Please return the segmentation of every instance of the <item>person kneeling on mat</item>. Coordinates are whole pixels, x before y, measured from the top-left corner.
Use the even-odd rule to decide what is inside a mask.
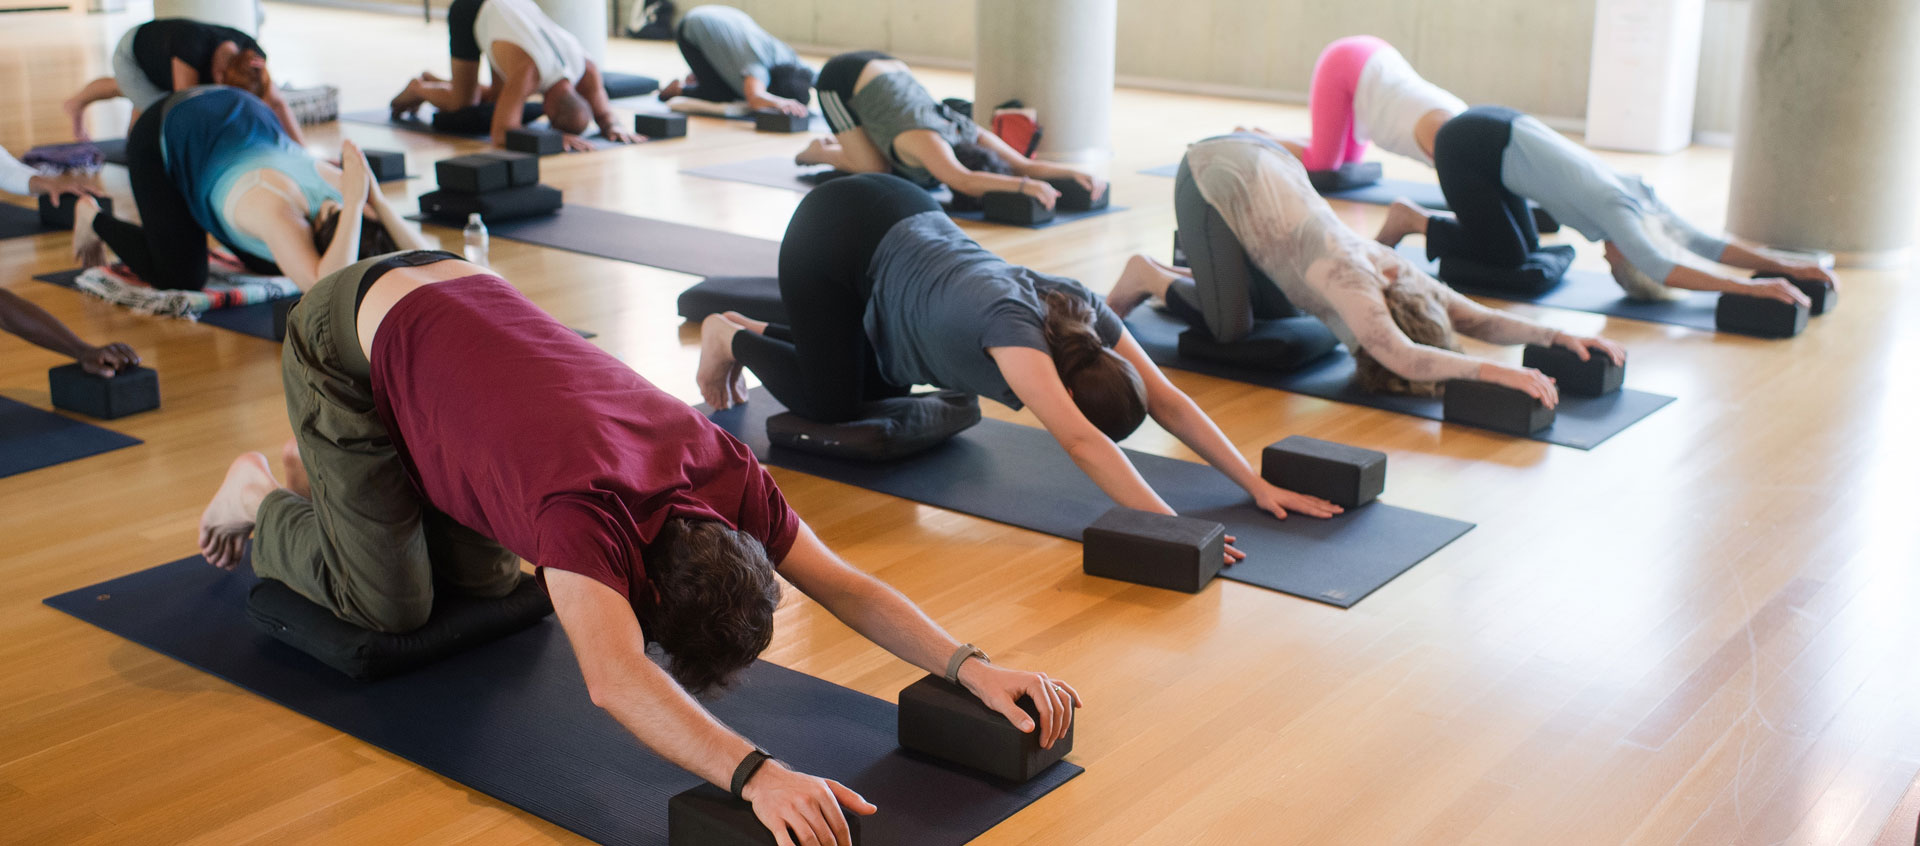
[[[650,749],[712,783],[727,788],[742,764],[760,763],[755,746],[717,721],[690,695],[723,686],[769,645],[782,577],[874,642],[923,670],[957,677],[981,701],[1048,744],[1064,736],[1080,697],[1064,682],[991,664],[972,645],[960,645],[899,592],[842,562],[799,517],[744,444],[549,316],[494,273],[444,252],[414,251],[367,259],[323,278],[291,313],[282,364],[294,440],[285,456],[291,487],[278,486],[266,457],[252,452],[236,459],[200,521],[199,546],[210,564],[233,570],[252,536],[252,568],[359,627],[403,633],[426,623],[438,589],[498,597],[518,585],[521,557],[535,565],[582,668],[590,696]],[[846,787],[767,761],[745,781],[744,796],[774,832],[799,831],[803,842],[847,842],[841,807],[865,815],[876,809]],[[665,671],[648,658],[648,644],[658,644],[669,655]],[[1015,703],[1025,695],[1039,707],[1038,726]]]
[[[777,400],[802,417],[826,424],[853,420],[864,401],[907,395],[917,383],[989,397],[1015,409],[1029,407],[1080,468],[1119,505],[1164,514],[1175,513],[1137,472],[1117,444],[1149,415],[1252,496],[1259,507],[1282,519],[1291,510],[1326,518],[1342,510],[1324,500],[1279,488],[1263,480],[1193,401],[1169,382],[1103,302],[1077,282],[1006,263],[968,238],[924,191],[895,176],[868,174],[829,181],[804,197],[785,234],[779,259],[779,284],[791,326],[757,323],[735,313],[708,316],[703,325],[698,384],[709,405],[720,410],[747,401],[742,370],[750,368]],[[1245,556],[1229,546],[1228,564]]]
[[[1455,333],[1497,344],[1535,344],[1566,347],[1585,361],[1591,347],[1624,363],[1622,347],[1602,338],[1576,336],[1477,304],[1428,276],[1392,250],[1351,231],[1314,190],[1300,161],[1272,140],[1249,132],[1206,139],[1189,147],[1176,177],[1176,208],[1183,234],[1202,230],[1209,210],[1222,218],[1243,249],[1225,257],[1189,252],[1190,272],[1145,261],[1154,272],[1123,276],[1108,298],[1114,312],[1125,315],[1151,297],[1163,299],[1172,312],[1227,344],[1244,336],[1259,316],[1256,304],[1266,298],[1322,320],[1355,356],[1357,386],[1372,392],[1436,395],[1442,382],[1453,379],[1485,380],[1523,391],[1552,408],[1559,398],[1552,379],[1534,369],[1474,358],[1459,351]],[[1243,268],[1249,258],[1265,278],[1256,283]]]
[[[677,45],[691,72],[686,78],[667,83],[658,94],[662,102],[680,96],[719,103],[744,101],[755,110],[776,110],[800,117],[808,116],[815,71],[801,62],[792,48],[760,27],[746,12],[728,6],[705,5],[686,11],[676,28]]]
[[[1354,36],[1335,40],[1322,51],[1314,67],[1309,96],[1312,133],[1307,139],[1277,136],[1256,127],[1243,129],[1272,138],[1298,157],[1308,171],[1328,171],[1361,161],[1370,142],[1388,151],[1432,166],[1434,162],[1434,137],[1441,125],[1468,108],[1460,98],[1420,77],[1400,53],[1386,41],[1373,36]]]
[[[164,18],[137,25],[125,32],[112,57],[112,76],[95,79],[62,104],[70,119],[76,139],[87,140],[83,117],[85,108],[93,102],[124,96],[132,102],[131,123],[170,94],[200,85],[225,85],[241,88],[260,98],[276,116],[285,132],[297,144],[304,143],[298,120],[272,83],[264,51],[252,37],[237,29],[184,18]]]
[[[74,253],[85,267],[103,265],[109,247],[136,276],[154,288],[199,290],[208,282],[209,262],[206,238],[210,233],[252,273],[286,276],[304,292],[326,274],[366,256],[426,245],[423,237],[393,208],[373,180],[365,157],[352,141],[342,141],[340,168],[319,160],[287,136],[264,103],[244,90],[221,86],[203,86],[176,93],[142,115],[127,138],[129,176],[142,224],[136,225],[102,213],[91,197],[81,197],[75,211]]]
[[[1018,192],[1032,197],[1051,210],[1060,194],[1046,179],[1074,179],[1098,199],[1107,188],[1104,180],[1076,170],[1028,158],[990,131],[935,99],[917,82],[906,64],[878,51],[863,51],[839,55],[824,64],[816,84],[823,112],[835,134],[830,138],[816,138],[795,158],[798,164],[825,164],[849,173],[893,173],[928,189],[944,184],[958,194],[976,198],[993,191]]]
[[[1775,259],[1752,247],[1703,233],[1664,204],[1642,179],[1616,172],[1590,152],[1533,118],[1502,106],[1476,106],[1447,121],[1436,133],[1433,150],[1439,180],[1452,214],[1431,212],[1402,198],[1392,205],[1376,240],[1391,248],[1409,234],[1425,234],[1429,259],[1459,258],[1494,269],[1519,268],[1540,246],[1528,200],[1590,240],[1603,241],[1613,275],[1631,299],[1656,301],[1679,298],[1683,289],[1736,293],[1804,304],[1810,300],[1786,278],[1741,278],[1686,265],[1684,253],[1739,268],[1837,284],[1837,276],[1816,264]]]
[[[494,103],[490,143],[503,148],[508,131],[522,126],[521,104],[538,94],[549,125],[563,133],[565,150],[590,151],[594,146],[581,136],[596,122],[603,137],[618,144],[642,140],[616,122],[600,71],[577,39],[541,11],[531,0],[455,0],[448,8],[452,80],[443,80],[427,71],[411,81],[389,104],[393,116],[411,115],[427,103],[446,113],[486,103]],[[482,57],[489,63],[491,83],[483,86],[478,79]]]

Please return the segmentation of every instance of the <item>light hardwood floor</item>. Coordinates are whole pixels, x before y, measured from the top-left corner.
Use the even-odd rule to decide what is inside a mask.
[[[850,561],[898,586],[956,633],[1000,657],[1073,680],[1088,697],[1074,757],[1088,772],[991,831],[990,844],[1239,843],[1861,843],[1878,835],[1920,765],[1913,475],[1920,466],[1920,384],[1904,366],[1919,357],[1920,294],[1907,273],[1846,272],[1842,306],[1792,342],[1757,341],[1581,314],[1507,306],[1570,330],[1603,331],[1631,348],[1630,385],[1681,399],[1589,453],[1180,373],[1173,375],[1247,453],[1299,432],[1389,451],[1391,502],[1477,522],[1478,528],[1348,611],[1224,581],[1193,597],[1083,577],[1076,544],[777,470],[797,509]],[[195,519],[231,457],[287,438],[274,344],[184,322],[147,319],[27,278],[71,265],[59,235],[0,241],[0,284],[46,307],[90,339],[132,342],[163,377],[163,410],[111,423],[146,444],[0,481],[0,841],[26,843],[533,843],[576,840],[569,833],[214,679],[41,606],[40,598],[191,554]],[[1296,132],[1306,125],[1301,108],[1127,90],[1116,94],[1113,186],[1127,212],[1040,232],[980,226],[976,237],[1010,259],[1107,287],[1131,252],[1165,254],[1173,224],[1170,183],[1135,171],[1177,160],[1184,142],[1249,121]],[[777,239],[799,195],[679,175],[681,166],[792,152],[802,141],[696,119],[690,138],[542,163],[570,201]],[[688,276],[496,240],[493,263],[544,307],[676,394],[694,400],[692,332],[672,312]],[[445,66],[444,27],[406,18],[271,4],[264,39],[280,81],[338,84],[347,108],[379,107],[408,73]],[[58,102],[93,74],[132,15],[0,15],[0,142],[13,149],[66,138]],[[889,700],[919,672],[860,640],[808,601],[789,597],[768,659]],[[1679,209],[1710,227],[1722,222],[1728,153],[1697,148],[1672,157],[1609,156],[1649,177]],[[414,173],[464,146],[362,125],[311,128],[314,149],[337,149],[338,138],[409,150]],[[0,338],[0,394],[44,406],[52,355]],[[670,45],[615,42],[612,68],[668,78],[683,68]],[[1192,459],[1171,437],[1150,429],[1129,446]],[[969,93],[966,75],[924,72],[936,95]],[[120,135],[123,107],[96,107],[95,134]],[[1370,233],[1380,210],[1352,205],[1340,214]],[[1418,165],[1386,157],[1390,175],[1431,179]],[[396,197],[430,190],[430,178],[387,187]]]

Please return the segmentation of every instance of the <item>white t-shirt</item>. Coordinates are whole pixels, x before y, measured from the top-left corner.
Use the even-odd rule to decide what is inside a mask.
[[[1415,128],[1419,120],[1432,110],[1444,110],[1457,115],[1468,107],[1456,96],[1419,76],[1399,52],[1389,46],[1380,48],[1370,56],[1357,83],[1353,103],[1356,137],[1368,140],[1391,152],[1432,165],[1432,159],[1416,142]]]
[[[474,36],[490,64],[494,64],[492,51],[495,41],[505,41],[518,47],[531,57],[539,77],[538,91],[543,92],[559,82],[577,80],[585,73],[587,57],[584,49],[577,39],[544,14],[531,0],[485,0],[475,18]]]
[[[31,196],[30,179],[41,174],[37,170],[20,162],[4,149],[0,147],[0,189],[8,193]]]

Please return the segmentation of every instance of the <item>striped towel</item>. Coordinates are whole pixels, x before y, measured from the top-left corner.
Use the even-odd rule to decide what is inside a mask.
[[[209,310],[250,305],[299,295],[299,288],[286,277],[249,274],[225,256],[214,254],[208,284],[200,291],[155,289],[131,274],[122,265],[86,269],[75,281],[75,286],[84,292],[142,314],[196,319]]]

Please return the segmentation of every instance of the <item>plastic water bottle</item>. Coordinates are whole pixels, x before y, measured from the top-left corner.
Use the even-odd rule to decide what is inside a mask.
[[[477,265],[488,266],[489,235],[480,213],[471,213],[464,229],[464,256],[467,261]]]

